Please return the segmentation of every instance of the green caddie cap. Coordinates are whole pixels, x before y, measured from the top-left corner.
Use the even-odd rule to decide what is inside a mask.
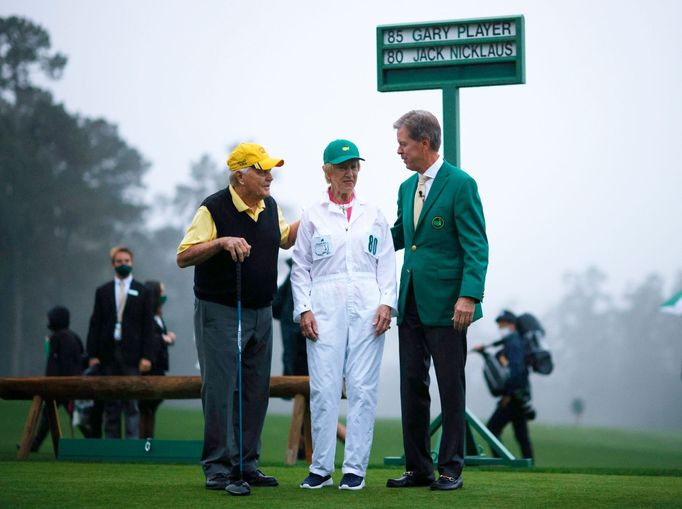
[[[350,141],[342,139],[338,139],[329,143],[325,149],[323,155],[323,160],[324,164],[330,163],[333,164],[339,164],[352,159],[358,159],[364,161],[364,159],[360,157],[358,149],[356,145]]]

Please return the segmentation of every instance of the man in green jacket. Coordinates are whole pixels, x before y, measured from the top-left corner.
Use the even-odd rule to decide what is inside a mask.
[[[393,125],[397,130],[398,152],[407,168],[415,173],[401,184],[399,192],[397,219],[392,231],[395,250],[405,249],[400,285],[398,326],[399,332],[402,425],[406,467],[403,477],[388,480],[387,486],[397,488],[429,485],[433,490],[453,490],[461,487],[464,461],[465,413],[465,367],[467,347],[466,334],[468,326],[483,315],[481,310],[488,259],[488,246],[483,211],[476,183],[467,173],[443,160],[438,153],[441,143],[441,130],[437,119],[429,112],[417,110],[406,113]],[[430,409],[429,369],[432,358],[434,364],[440,395],[442,411],[442,435],[438,459],[439,478],[435,481],[430,449],[429,422]]]

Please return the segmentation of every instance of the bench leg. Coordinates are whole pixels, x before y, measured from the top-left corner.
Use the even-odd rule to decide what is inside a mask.
[[[284,465],[294,465],[297,460],[303,425],[306,405],[306,400],[305,396],[299,394],[294,396],[294,401],[288,440],[288,445]]]
[[[53,400],[48,400],[46,403],[46,409],[49,423],[55,458],[58,458],[59,441],[62,436],[61,428],[58,413],[57,403]]]
[[[346,434],[346,429],[345,425],[341,423],[337,423],[337,439],[343,444],[345,444]]]
[[[40,413],[43,400],[41,396],[36,395],[33,398],[29,411],[27,419],[22,436],[19,449],[17,456],[18,459],[26,459],[29,455],[32,442],[36,431],[36,427]]]

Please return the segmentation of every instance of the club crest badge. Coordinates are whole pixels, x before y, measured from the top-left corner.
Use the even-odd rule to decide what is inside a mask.
[[[315,260],[328,257],[333,254],[333,248],[330,236],[321,236],[315,235],[312,240],[313,258]]]
[[[434,229],[441,229],[444,227],[445,223],[444,219],[440,216],[435,216],[432,220],[431,224]]]

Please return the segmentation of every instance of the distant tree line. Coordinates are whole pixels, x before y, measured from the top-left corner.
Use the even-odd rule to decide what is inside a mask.
[[[166,282],[170,295],[167,312],[171,324],[179,334],[178,348],[193,358],[191,319],[191,300],[192,272],[176,269],[175,252],[186,225],[203,197],[225,185],[225,175],[206,155],[191,167],[190,177],[192,184],[179,186],[174,197],[161,197],[145,204],[143,178],[149,165],[142,155],[119,135],[117,127],[104,119],[93,119],[71,113],[54,99],[50,91],[35,85],[37,77],[59,79],[67,63],[67,57],[52,50],[48,31],[23,17],[0,18],[0,251],[2,255],[0,269],[0,338],[3,354],[0,358],[0,374],[24,375],[41,373],[45,362],[42,342],[46,332],[46,311],[55,304],[64,304],[71,309],[73,328],[85,338],[95,287],[113,276],[108,256],[109,247],[118,244],[129,245],[135,252],[135,275],[139,280],[158,279]],[[163,213],[172,218],[161,228],[151,229],[146,226],[151,212]]]
[[[568,418],[573,399],[579,399],[585,422],[633,427],[679,428],[682,424],[682,384],[681,375],[682,353],[682,317],[662,313],[660,306],[669,296],[670,290],[659,275],[653,274],[633,284],[617,299],[606,290],[607,275],[597,268],[593,267],[581,272],[566,275],[564,294],[545,316],[549,340],[554,349],[556,371],[549,377],[536,379],[541,398],[540,407],[545,406],[549,413],[557,415],[559,409],[550,407],[563,404]],[[673,284],[674,292],[682,288],[682,272]]]
[[[67,62],[65,55],[50,52],[50,37],[44,29],[25,19],[12,17],[0,19],[0,179],[2,183],[0,205],[0,244],[4,263],[0,264],[0,283],[3,304],[0,308],[0,322],[5,354],[1,358],[3,372],[24,373],[34,366],[45,330],[45,311],[57,302],[71,301],[74,306],[85,306],[88,299],[83,295],[73,298],[74,290],[92,286],[93,277],[97,280],[104,276],[102,257],[109,245],[131,229],[131,225],[140,223],[145,207],[136,197],[142,188],[141,180],[148,166],[141,155],[120,137],[115,126],[102,119],[90,119],[70,114],[63,105],[55,102],[50,92],[34,85],[33,78],[39,73],[50,79],[59,78]]]

